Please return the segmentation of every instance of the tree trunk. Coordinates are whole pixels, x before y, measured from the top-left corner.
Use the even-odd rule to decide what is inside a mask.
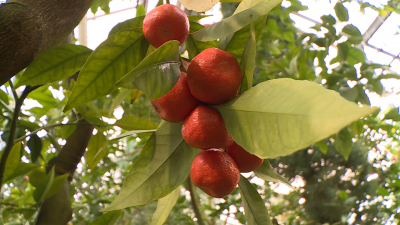
[[[0,85],[2,85],[12,77],[26,67],[39,55],[48,49],[61,43],[64,38],[78,25],[94,0],[10,0],[4,4],[0,4]]]

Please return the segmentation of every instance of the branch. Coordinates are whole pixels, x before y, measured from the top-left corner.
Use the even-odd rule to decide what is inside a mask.
[[[192,186],[192,182],[190,178],[190,176],[187,180],[187,185],[189,193],[190,191],[191,202],[193,209],[195,213],[197,219],[198,219],[197,221],[199,225],[205,225],[205,224],[202,217],[201,213],[198,207],[196,197]]]
[[[15,107],[11,123],[9,132],[9,136],[6,147],[1,157],[0,164],[0,190],[3,184],[3,177],[7,160],[10,153],[14,144],[15,134],[16,132],[19,115],[23,102],[30,92],[34,90],[40,86],[27,86],[20,97],[16,99],[15,103]]]
[[[0,86],[6,82],[13,76],[26,67],[40,54],[49,49],[60,44],[65,38],[79,23],[94,0],[9,0],[8,2],[0,5],[0,77]]]

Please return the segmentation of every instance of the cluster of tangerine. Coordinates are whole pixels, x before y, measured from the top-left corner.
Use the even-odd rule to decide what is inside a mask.
[[[163,120],[174,123],[183,122],[182,131],[182,137],[189,146],[204,150],[197,155],[192,163],[190,174],[192,182],[203,191],[211,196],[221,198],[231,193],[238,184],[241,172],[250,172],[256,169],[262,164],[263,160],[249,153],[234,141],[225,127],[223,119],[219,111],[208,106],[222,104],[236,97],[242,80],[242,73],[238,62],[232,54],[216,48],[209,48],[198,54],[187,66],[187,73],[182,71],[176,84],[169,92],[160,98],[151,100],[151,104]],[[173,5],[165,4],[154,9],[147,14],[143,22],[143,29],[144,35],[151,45],[157,48],[167,41],[178,40],[182,46],[189,34],[189,21],[187,15],[179,8]]]

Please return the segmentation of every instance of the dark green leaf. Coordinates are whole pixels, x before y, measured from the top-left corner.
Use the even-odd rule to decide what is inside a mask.
[[[385,115],[384,119],[390,119],[396,121],[400,121],[400,119],[399,108],[393,108],[389,110]]]
[[[114,111],[131,93],[131,89],[126,89],[124,88],[120,90],[118,94],[113,100],[108,112],[110,117],[112,116]]]
[[[28,146],[31,152],[31,160],[32,162],[36,162],[41,153],[42,147],[43,146],[42,143],[41,139],[36,135],[32,135],[29,140],[28,142]]]
[[[345,42],[343,43],[338,44],[338,56],[344,61],[346,60],[349,52],[349,45]]]
[[[363,63],[365,63],[365,55],[363,51],[359,49],[354,47],[350,47],[349,50],[348,54],[347,61],[349,65],[354,65],[360,62]]]
[[[115,85],[128,88],[136,88],[144,92],[149,99],[153,99],[160,98],[171,90],[176,83],[180,75],[179,42],[177,41],[170,41],[165,43],[150,54],[135,68],[119,80]]]
[[[236,142],[245,149],[261,158],[273,158],[290,154],[298,150],[306,147],[337,132],[345,126],[354,121],[375,111],[375,108],[365,107],[360,107],[356,104],[343,99],[337,92],[326,89],[316,83],[282,78],[261,83],[229,102],[221,105],[215,106],[221,113],[228,131]]]
[[[270,219],[269,214],[264,202],[259,194],[252,184],[245,178],[241,176],[239,183],[240,192],[242,199],[245,212],[245,216],[247,220],[247,225],[273,225]]]
[[[133,164],[132,168],[126,178],[119,194],[109,206],[101,211],[111,211],[133,206],[146,204],[157,199],[164,197],[173,191],[183,182],[187,179],[192,161],[199,151],[188,146],[181,136],[181,132],[182,123],[172,123],[164,122],[150,138],[144,146],[140,155]]]
[[[341,2],[337,2],[335,6],[334,7],[335,12],[337,16],[340,21],[345,22],[349,20],[349,15],[347,10],[343,5]]]
[[[62,80],[68,77],[73,75],[82,68],[87,59],[92,52],[92,50],[84,46],[78,45],[71,44],[67,45],[63,45],[50,49],[43,53],[32,62],[27,68],[19,81],[16,86],[17,87],[24,85],[38,85]]]
[[[140,5],[136,8],[136,17],[143,16],[147,15],[146,14],[146,10],[144,4]]]
[[[45,196],[44,197],[45,199],[50,197],[57,193],[57,192],[61,190],[65,183],[66,183],[69,176],[69,174],[62,174],[64,175],[60,175],[56,177],[55,177],[49,190],[45,192]]]
[[[33,193],[33,197],[36,202],[42,202],[52,186],[54,180],[54,176],[55,172],[54,171],[54,167],[52,167],[52,168],[50,171],[44,178],[42,177],[38,178],[40,179],[38,183],[36,184],[36,188]]]
[[[358,95],[358,91],[357,88],[341,88],[340,87],[339,92],[341,96],[349,101],[350,101],[354,102],[356,99]]]
[[[144,57],[148,47],[148,43],[143,36],[142,29],[138,28],[139,29],[128,29],[111,36],[105,41],[92,53],[81,71],[77,81],[74,86],[64,111],[66,111],[73,107],[96,99],[110,93],[115,90],[114,84],[117,81],[134,68],[141,62]]]
[[[343,129],[336,135],[335,142],[335,147],[338,153],[344,157],[347,160],[351,153],[353,143],[352,140],[353,136],[352,134],[347,127]]]

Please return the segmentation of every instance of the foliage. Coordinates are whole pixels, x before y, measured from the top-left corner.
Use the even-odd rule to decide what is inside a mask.
[[[33,222],[42,202],[57,193],[67,181],[68,175],[55,176],[55,171],[48,166],[61,149],[82,118],[95,126],[85,157],[78,166],[70,187],[70,198],[73,208],[73,224],[163,224],[194,224],[194,220],[208,224],[215,224],[220,220],[237,219],[240,223],[257,224],[273,224],[278,222],[287,224],[316,223],[384,223],[388,221],[399,221],[399,164],[393,160],[399,140],[398,111],[381,112],[370,108],[368,93],[386,94],[380,80],[397,76],[375,74],[377,70],[387,66],[368,63],[359,45],[363,37],[354,25],[347,25],[340,32],[335,24],[349,20],[345,3],[337,3],[334,15],[322,16],[322,23],[312,28],[317,32],[327,30],[323,37],[297,30],[290,19],[290,14],[305,9],[298,0],[292,0],[290,7],[279,7],[280,1],[244,1],[236,8],[237,3],[222,3],[224,15],[234,15],[206,28],[199,24],[196,17],[190,17],[192,30],[184,48],[179,48],[176,42],[169,42],[157,49],[150,46],[143,36],[140,26],[143,16],[119,24],[110,32],[110,36],[93,52],[83,46],[67,45],[51,49],[35,60],[23,73],[19,74],[0,91],[0,104],[2,128],[1,139],[12,150],[5,165],[1,223],[18,223]],[[262,167],[248,178],[242,177],[238,189],[223,199],[213,199],[191,185],[188,175],[191,162],[199,150],[189,147],[182,139],[180,132],[181,124],[162,122],[148,101],[160,97],[172,88],[179,74],[180,57],[191,59],[203,49],[217,46],[231,52],[240,62],[245,75],[239,97],[223,105],[215,106],[223,116],[228,130],[236,141],[251,152],[263,158],[286,156],[270,160],[274,172],[266,159]],[[279,195],[268,186],[255,184],[260,179],[271,182],[304,180],[304,186],[286,196]],[[15,117],[15,104],[23,97],[23,85],[42,85],[29,93],[22,106],[22,111]],[[108,0],[93,2],[92,12],[100,7],[107,12]],[[332,46],[338,48],[338,56],[329,62],[325,61]],[[14,139],[8,144],[14,118],[18,119]],[[209,2],[196,3],[196,10],[203,11],[210,7]],[[368,181],[373,173],[379,174],[379,179]],[[395,11],[394,1],[385,9]],[[182,1],[188,8],[192,1]],[[306,199],[304,204],[298,205],[299,199]],[[338,42],[345,34],[347,41]],[[374,152],[377,158],[367,157]],[[79,70],[78,80],[73,75]]]

